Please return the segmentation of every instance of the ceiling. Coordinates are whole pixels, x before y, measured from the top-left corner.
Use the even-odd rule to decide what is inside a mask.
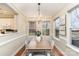
[[[14,16],[16,13],[13,9],[6,4],[4,3],[0,3],[0,18],[8,18],[8,17],[10,18],[14,17]]]
[[[40,10],[41,16],[54,16],[55,15],[61,10],[69,4],[67,3],[41,3],[40,8],[41,12]],[[13,3],[13,5],[21,11],[22,11],[22,14],[23,12],[25,16],[37,16],[38,14],[38,4],[36,3]]]

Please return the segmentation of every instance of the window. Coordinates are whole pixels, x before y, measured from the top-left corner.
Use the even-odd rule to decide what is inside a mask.
[[[61,19],[59,17],[55,19],[55,35],[58,39],[59,37],[59,30],[61,23]]]
[[[42,34],[44,35],[48,35],[46,36],[50,35],[50,21],[43,21],[42,24]]]
[[[42,35],[46,35],[46,36],[50,35],[50,21],[41,21],[39,25],[38,23],[36,26],[36,21],[29,21],[29,35],[35,35],[37,30],[40,30],[42,34]],[[42,28],[42,32],[41,30]],[[41,24],[41,25],[40,26],[40,24]],[[36,27],[37,27],[37,28],[36,29]]]
[[[71,14],[71,37],[72,45],[77,46],[75,47],[79,47],[79,7],[76,8],[70,12]]]
[[[35,35],[36,31],[36,22],[34,21],[29,21],[29,35]]]
[[[55,36],[58,38],[64,39],[62,38],[66,37],[66,15],[64,14],[61,16],[56,18],[55,21]]]

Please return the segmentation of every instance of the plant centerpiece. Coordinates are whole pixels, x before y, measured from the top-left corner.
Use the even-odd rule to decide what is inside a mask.
[[[36,31],[36,35],[38,37],[36,37],[38,42],[40,42],[41,38],[41,31]]]

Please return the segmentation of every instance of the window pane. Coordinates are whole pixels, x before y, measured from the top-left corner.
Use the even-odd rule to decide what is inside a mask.
[[[78,27],[79,23],[79,8],[77,8],[71,12],[71,32],[72,44],[73,45],[77,47],[79,47],[79,25]]]
[[[49,35],[49,29],[43,29],[42,31],[43,35]]]
[[[42,28],[42,34],[45,35],[49,35],[50,33],[50,22],[48,21],[43,21]]]
[[[61,24],[61,20],[62,19],[58,18],[56,20],[56,29],[60,30],[59,29]]]
[[[35,35],[36,29],[29,29],[29,35]]]
[[[29,24],[29,35],[35,35],[36,29],[36,22],[32,21],[30,21]]]
[[[78,29],[79,28],[78,24],[79,26],[79,9],[76,9],[78,10],[74,10],[71,14],[72,19],[71,17],[72,20],[71,21],[71,28],[76,29]]]
[[[61,19],[59,18],[57,18],[55,22],[55,35],[58,39],[59,37],[59,31],[61,24]]]

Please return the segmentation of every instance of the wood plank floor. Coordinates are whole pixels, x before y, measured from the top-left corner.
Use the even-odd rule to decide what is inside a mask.
[[[55,55],[58,56],[64,56],[64,54],[59,51],[55,45],[53,50],[52,50]]]
[[[16,54],[15,56],[21,56],[25,50],[25,46],[23,46]]]

